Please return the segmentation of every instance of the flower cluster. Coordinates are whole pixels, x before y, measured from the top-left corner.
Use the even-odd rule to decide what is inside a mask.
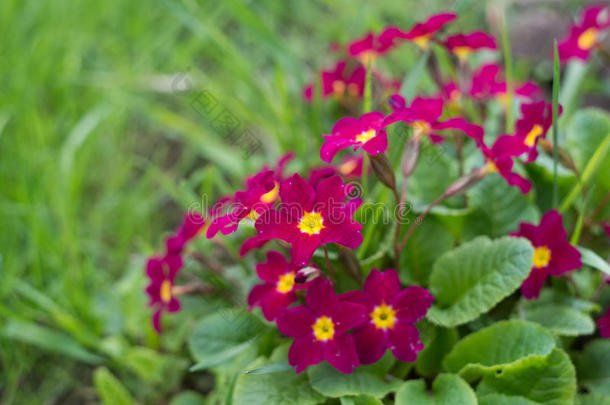
[[[605,33],[610,26],[610,7],[604,5],[587,7],[582,13],[577,22],[570,26],[568,35],[557,45],[561,62],[566,62],[572,59],[583,60],[588,60],[592,52],[601,42]]]

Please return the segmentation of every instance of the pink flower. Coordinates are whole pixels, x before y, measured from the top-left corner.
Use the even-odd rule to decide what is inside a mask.
[[[261,307],[263,314],[268,321],[274,320],[281,311],[297,300],[295,291],[298,289],[305,289],[308,285],[296,283],[295,278],[299,269],[298,267],[288,263],[282,254],[276,251],[269,251],[267,254],[267,262],[256,264],[256,271],[259,277],[265,283],[255,285],[250,292],[248,298],[248,304],[251,311],[254,306]]]
[[[413,286],[401,290],[400,280],[396,271],[392,269],[381,272],[373,268],[365,282],[363,291],[353,291],[340,295],[341,300],[366,305],[369,320],[353,332],[359,359],[362,364],[371,364],[377,362],[388,348],[400,361],[412,362],[416,360],[418,352],[424,348],[419,338],[419,333],[414,324],[423,318],[433,302],[433,298],[427,290],[421,287]]]
[[[350,190],[350,186],[344,184],[339,176],[334,176],[320,181],[316,188],[296,174],[280,184],[280,195],[282,202],[278,208],[269,210],[259,217],[255,224],[258,234],[247,242],[252,245],[262,244],[271,239],[280,239],[292,244],[292,259],[296,266],[303,266],[307,264],[315,251],[319,246],[329,243],[337,243],[353,249],[357,248],[362,243],[361,226],[351,218],[362,201],[356,200],[344,201]]]
[[[469,55],[474,51],[481,49],[489,49],[493,50],[497,49],[495,38],[481,31],[477,31],[467,34],[457,34],[447,38],[444,44],[450,52],[457,56],[460,62],[464,62]]]
[[[541,101],[536,103],[524,104],[521,105],[521,109],[522,117],[516,123],[516,135],[528,149],[528,157],[526,162],[532,162],[538,157],[537,145],[539,138],[545,138],[552,123],[552,104]]]
[[[366,319],[364,306],[339,300],[331,285],[326,279],[316,278],[309,287],[306,298],[306,305],[286,309],[277,317],[277,326],[282,333],[295,339],[289,350],[288,357],[290,364],[296,368],[296,372],[300,373],[308,367],[319,363],[325,360],[342,373],[351,374],[354,368],[360,365],[353,338],[347,331],[362,324]]]
[[[247,217],[255,220],[264,212],[272,208],[278,199],[279,193],[279,183],[283,178],[283,170],[285,165],[294,155],[288,154],[279,159],[276,170],[265,168],[260,172],[246,180],[246,189],[236,192],[232,204],[226,204],[231,206],[228,213],[214,217],[208,228],[206,236],[210,238],[214,237],[219,231],[224,235],[232,233],[236,231],[240,222]]]
[[[172,313],[180,310],[180,301],[174,296],[173,291],[176,276],[183,264],[181,256],[177,255],[170,255],[172,256],[156,257],[150,258],[147,263],[146,273],[150,281],[146,288],[146,292],[149,296],[150,300],[148,306],[156,308],[152,318],[153,327],[159,334],[162,330],[161,323],[161,318],[162,312],[166,311]]]
[[[588,60],[592,51],[601,41],[603,32],[610,27],[610,7],[598,5],[587,8],[583,11],[578,22],[570,27],[569,33],[558,45],[560,61],[564,63],[571,59]]]
[[[190,212],[186,214],[182,223],[175,234],[166,239],[166,251],[168,255],[180,255],[182,252],[186,244],[196,236],[203,228],[205,224],[205,221],[203,217],[197,213],[193,212]]]
[[[491,63],[481,66],[473,75],[471,88],[469,92],[474,99],[484,100],[490,98],[495,98],[506,104],[507,100],[507,83],[502,77],[502,67],[495,63]],[[541,95],[543,91],[535,83],[528,81],[520,84],[516,83],[514,90],[514,96],[527,100],[531,100]]]
[[[400,37],[409,40],[413,42],[423,49],[427,49],[430,41],[434,38],[435,34],[441,30],[444,26],[457,18],[457,14],[448,12],[449,13],[442,13],[430,16],[425,22],[415,24],[412,29],[402,35]]]
[[[324,135],[325,141],[320,150],[320,156],[323,161],[330,162],[333,158],[340,150],[353,146],[355,150],[361,148],[371,155],[376,155],[384,152],[387,148],[387,135],[384,123],[385,115],[380,112],[371,112],[363,115],[359,118],[345,117],[336,122],[332,129],[331,135]]]
[[[600,335],[605,338],[610,338],[610,307],[606,312],[597,322],[597,326],[599,327]]]
[[[528,299],[537,298],[545,281],[550,275],[555,276],[578,269],[582,267],[581,256],[580,252],[567,241],[567,235],[562,222],[562,216],[555,210],[550,210],[543,216],[538,226],[528,223],[520,223],[518,232],[511,233],[511,236],[519,236],[527,238],[534,247],[533,266],[530,274],[521,287],[521,291],[524,297]]]
[[[440,97],[444,100],[450,105],[458,105],[462,95],[460,91],[455,82],[451,81],[442,87],[440,93]]]
[[[315,188],[320,181],[334,175],[339,174],[347,181],[357,179],[362,176],[363,162],[363,156],[361,155],[353,156],[355,155],[348,155],[343,158],[342,162],[334,166],[330,165],[315,168],[311,170],[307,181]],[[368,171],[372,171],[370,167]]]
[[[393,95],[391,101],[391,106],[396,110],[386,118],[385,123],[386,126],[399,121],[403,121],[412,126],[415,136],[427,135],[434,144],[443,141],[444,137],[435,132],[439,131],[453,129],[459,130],[474,138],[483,136],[483,130],[480,126],[469,123],[462,118],[458,117],[448,119],[444,121],[439,120],[443,113],[443,100],[439,97],[416,97],[409,107],[405,107],[406,102],[402,96],[398,95]]]
[[[359,98],[363,96],[366,73],[365,67],[358,63],[355,63],[355,66],[348,66],[347,60],[339,60],[332,70],[323,70],[320,75],[321,79],[321,94],[322,98],[335,97],[340,99],[347,96],[355,98]],[[314,84],[308,84],[303,91],[303,96],[305,100],[311,102],[314,94]]]
[[[514,164],[513,158],[526,152],[527,148],[518,137],[509,135],[502,135],[498,137],[491,148],[487,147],[483,139],[483,132],[478,135],[473,137],[478,148],[482,153],[485,159],[485,165],[483,168],[486,173],[498,173],[506,180],[508,184],[516,186],[525,194],[529,192],[532,186],[529,181],[516,173],[512,171]]]
[[[395,42],[400,36],[400,30],[395,27],[387,27],[381,34],[377,36],[371,32],[367,33],[364,37],[359,38],[351,42],[348,46],[348,51],[349,55],[358,59],[366,67],[370,61],[374,60],[379,56],[384,54],[396,46]]]

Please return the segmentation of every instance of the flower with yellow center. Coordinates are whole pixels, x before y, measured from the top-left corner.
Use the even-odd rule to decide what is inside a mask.
[[[356,136],[356,141],[363,143],[367,142],[376,136],[376,132],[374,129],[370,129],[367,131],[363,132]]]
[[[312,326],[314,333],[315,338],[319,341],[327,341],[333,339],[334,335],[334,324],[331,318],[324,316],[320,316],[315,322]]]
[[[549,264],[551,257],[551,252],[549,248],[545,246],[541,246],[535,248],[533,256],[533,263],[535,268],[541,268],[545,267]]]
[[[319,234],[322,229],[325,228],[323,219],[321,214],[318,212],[312,211],[314,212],[305,212],[298,225],[300,231],[309,235]]]
[[[430,34],[426,34],[428,35],[422,35],[417,37],[413,39],[413,42],[423,50],[429,49],[428,48],[430,40]]]
[[[541,134],[542,136],[543,129],[540,125],[536,124],[535,124],[532,129],[526,136],[525,141],[524,139],[524,144],[529,147],[533,147],[534,146],[537,139]]]
[[[172,284],[169,279],[168,281],[167,279],[162,282],[160,289],[160,297],[162,302],[166,304],[170,302],[172,297]]]
[[[338,170],[343,176],[347,175],[353,171],[356,167],[358,163],[354,160],[349,160],[339,166]]]
[[[377,329],[392,329],[396,321],[396,311],[392,307],[383,303],[380,305],[376,306],[370,314],[373,323]]]
[[[496,165],[491,159],[487,159],[485,166],[485,169],[487,173],[494,173],[499,171],[498,167]]]
[[[418,121],[414,121],[411,125],[414,131],[414,136],[420,136],[427,133],[431,130],[431,127],[429,123],[421,120],[416,120]]]
[[[590,50],[595,44],[597,40],[598,33],[597,29],[592,27],[586,30],[578,37],[577,42],[578,47],[582,50]]]
[[[344,94],[346,86],[344,82],[340,80],[336,80],[332,82],[333,94],[338,97],[340,97]]]
[[[279,194],[279,183],[275,182],[274,188],[260,197],[260,201],[264,203],[269,204],[275,201],[277,198]]]
[[[471,47],[465,46],[459,46],[454,48],[453,47],[453,52],[457,57],[460,62],[465,62],[467,57],[469,56],[472,51]]]
[[[347,87],[347,91],[348,95],[354,97],[358,96],[359,92],[359,88],[357,84],[355,83],[349,83]]]
[[[279,292],[284,294],[292,291],[294,287],[295,281],[295,272],[289,272],[280,276],[277,282],[276,289]]]

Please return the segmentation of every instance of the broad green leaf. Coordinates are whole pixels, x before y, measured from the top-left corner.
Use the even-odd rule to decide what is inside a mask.
[[[581,254],[581,259],[583,264],[591,267],[601,271],[605,273],[610,276],[610,264],[605,260],[598,255],[593,251],[589,249],[579,246],[578,249]]]
[[[458,373],[468,380],[473,380],[482,375],[502,370],[505,366],[528,356],[537,355],[544,356],[550,353],[556,345],[553,336],[542,327],[534,323],[520,320],[510,320],[498,322],[490,326],[468,335],[456,344],[453,349],[445,358],[444,365],[447,370],[454,373]]]
[[[425,343],[424,349],[419,353],[415,365],[416,371],[421,376],[426,377],[430,377],[438,374],[441,369],[442,362],[444,358],[451,350],[458,340],[459,336],[457,332],[454,328],[445,328],[437,326],[432,326],[432,336],[429,342]]]
[[[445,327],[457,326],[475,319],[481,314],[487,312],[499,302],[517,289],[528,275],[531,269],[533,249],[529,241],[522,238],[506,237],[493,241],[485,237],[479,237],[441,256],[435,263],[430,279],[430,291],[437,301],[428,313],[428,319],[432,322]]]
[[[287,371],[294,368],[285,362],[281,363],[274,363],[261,367],[246,371],[245,374],[251,374],[249,375],[259,374],[274,373]]]
[[[341,405],[384,405],[382,401],[374,397],[367,395],[361,395],[353,397],[344,397],[340,398]]]
[[[588,394],[578,395],[575,404],[578,405],[610,405],[610,396],[597,393],[590,393]]]
[[[599,304],[583,299],[568,295],[552,289],[544,289],[536,300],[529,300],[522,298],[518,306],[520,311],[529,310],[545,305],[558,305],[571,308],[577,311],[586,313],[597,312],[600,310]],[[577,273],[581,274],[585,271],[580,271]],[[597,288],[597,283],[595,285]]]
[[[136,405],[135,401],[127,390],[115,376],[107,369],[103,367],[95,369],[93,377],[95,387],[103,405]]]
[[[500,393],[508,396],[528,399],[538,404],[551,405],[573,405],[576,392],[576,373],[568,355],[562,349],[554,349],[548,356],[530,356],[508,365],[496,373],[485,374],[477,389],[477,394],[481,397],[495,393]]]
[[[443,144],[434,145],[425,139],[422,143],[419,157],[415,169],[408,179],[408,189],[409,195],[414,197],[419,201],[427,205],[439,197],[458,177],[458,169],[456,160],[449,157],[445,151]]]
[[[502,394],[494,393],[492,394],[484,395],[478,397],[478,404],[481,405],[537,405],[538,403],[523,397],[513,396],[509,396]]]
[[[610,396],[610,340],[606,339],[597,339],[588,344],[577,360],[578,372],[579,380],[590,392],[602,394]]]
[[[432,387],[432,393],[427,393],[424,380],[413,380],[405,382],[397,392],[396,395],[395,405],[478,405],[475,394],[471,387],[462,379],[456,375],[450,374],[440,374],[434,381]]]
[[[469,201],[473,209],[465,226],[465,237],[469,239],[477,235],[486,235],[493,238],[503,236],[517,229],[520,222],[535,222],[539,216],[538,209],[531,203],[531,196],[522,194],[518,188],[509,186],[501,176],[493,174],[486,177],[468,193]]]
[[[411,100],[416,96],[417,92],[417,88],[421,81],[423,76],[426,71],[427,61],[430,56],[430,51],[426,51],[421,57],[413,68],[408,73],[403,80],[401,87],[401,93],[407,100]]]
[[[183,391],[177,395],[172,398],[169,405],[206,405],[206,398],[202,395],[194,391]]]
[[[191,369],[198,370],[219,365],[229,361],[248,349],[255,338],[265,330],[265,325],[253,315],[247,312],[238,310],[223,310],[203,318],[197,323],[189,339],[189,347],[193,357],[198,363]]]
[[[271,404],[278,405],[313,405],[323,401],[323,397],[312,388],[305,373],[297,375],[293,369],[281,372],[261,374],[241,374],[236,381],[233,396],[233,405]],[[259,358],[250,365],[247,369],[258,369],[266,365],[286,362],[287,357],[288,345],[284,345],[277,348],[269,359]]]
[[[524,319],[535,322],[560,335],[567,336],[571,336],[588,335],[593,333],[595,329],[595,325],[592,319],[589,315],[566,306],[554,304],[549,304],[545,305],[533,306],[522,313]]]
[[[329,364],[325,362],[308,368],[308,373],[311,386],[322,395],[335,398],[346,396],[351,396],[365,394],[373,396],[380,399],[390,392],[395,391],[400,385],[401,381],[395,380],[388,380],[377,375],[367,372],[366,367],[357,368],[352,374],[344,374],[336,370]]]
[[[163,384],[164,387],[170,389],[179,384],[181,378],[188,366],[188,360],[182,358],[178,358],[169,354],[163,354],[146,347],[137,346],[131,347],[119,358],[120,363],[136,373],[140,377],[148,383],[155,384]]]

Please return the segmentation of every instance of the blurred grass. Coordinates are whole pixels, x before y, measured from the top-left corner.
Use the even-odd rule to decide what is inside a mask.
[[[294,150],[302,158],[293,164],[297,169],[316,163],[321,132],[329,129],[335,116],[301,102],[301,86],[312,78],[313,71],[331,65],[335,55],[327,51],[330,41],[344,43],[370,29],[378,31],[388,23],[406,27],[430,14],[450,8],[465,12],[454,30],[479,27],[485,11],[473,1],[439,2],[363,2],[322,0],[311,2],[268,0],[262,2],[174,0],[155,0],[150,2],[45,0],[3,0],[0,4],[0,35],[3,41],[0,62],[0,220],[3,228],[0,234],[0,387],[3,403],[81,403],[93,400],[91,367],[84,364],[101,362],[119,369],[129,384],[146,375],[141,363],[128,363],[135,358],[154,358],[146,349],[158,347],[159,341],[150,330],[144,294],[142,268],[144,256],[159,248],[164,235],[177,225],[184,209],[205,194],[215,197],[232,192],[245,175],[274,160],[287,150]],[[247,128],[254,129],[263,146],[246,160],[235,145],[215,130],[211,117],[199,114],[192,106],[193,93],[175,92],[173,86],[186,72],[195,92],[206,90]],[[415,51],[401,56],[408,67],[417,64]],[[405,71],[388,65],[388,72],[404,75]],[[154,398],[151,393],[142,387],[143,397]]]

